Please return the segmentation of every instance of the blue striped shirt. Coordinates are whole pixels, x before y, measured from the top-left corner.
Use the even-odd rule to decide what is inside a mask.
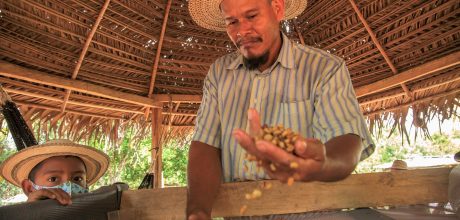
[[[237,52],[223,56],[215,61],[211,66],[204,83],[202,103],[198,112],[193,140],[202,142],[220,149],[221,153],[223,177],[225,182],[263,179],[270,178],[261,169],[257,169],[256,164],[245,161],[245,151],[238,144],[232,135],[232,131],[237,128],[248,129],[247,112],[248,108],[254,108],[259,112],[262,124],[273,125],[281,124],[306,137],[311,137],[319,139],[324,143],[336,136],[347,134],[355,134],[361,137],[363,141],[363,149],[361,160],[367,158],[374,150],[374,145],[359,107],[345,62],[341,59],[324,51],[306,46],[299,45],[292,42],[283,34],[283,41],[279,56],[273,65],[263,72],[245,69],[242,55]]]

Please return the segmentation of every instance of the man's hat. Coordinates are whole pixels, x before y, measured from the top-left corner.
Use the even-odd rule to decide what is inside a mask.
[[[68,140],[57,140],[53,141],[50,141],[44,144],[28,147],[14,154],[1,163],[0,168],[0,175],[9,182],[21,188],[21,181],[28,178],[29,174],[34,167],[41,162],[51,157],[58,156],[65,156],[69,155],[81,158],[85,165],[87,178],[87,184],[90,185],[96,182],[107,170],[109,163],[109,157],[101,151],[91,147],[74,143]]]
[[[189,10],[192,18],[198,25],[207,29],[218,31],[225,31],[225,23],[220,10],[220,4],[223,0],[189,0]],[[302,13],[305,9],[307,5],[307,0],[285,0],[285,20],[294,18]]]

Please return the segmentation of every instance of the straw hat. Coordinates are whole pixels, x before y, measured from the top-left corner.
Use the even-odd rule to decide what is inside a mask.
[[[405,161],[401,160],[395,160],[392,165],[391,168],[391,169],[396,170],[407,170],[408,168],[407,163]]]
[[[207,29],[218,31],[225,31],[225,23],[220,10],[220,4],[223,0],[189,0],[189,10],[192,18],[198,25]],[[307,5],[307,0],[285,0],[285,18],[286,20],[294,18],[302,13],[305,9]]]
[[[39,163],[51,157],[58,156],[64,156],[69,155],[76,156],[82,159],[86,167],[87,183],[90,185],[96,182],[107,170],[109,163],[109,159],[107,155],[101,151],[91,147],[74,143],[68,140],[54,140],[56,141],[51,141],[44,144],[28,147],[14,154],[5,160],[0,166],[0,175],[5,179],[16,186],[21,187],[21,181],[28,178],[30,171]]]

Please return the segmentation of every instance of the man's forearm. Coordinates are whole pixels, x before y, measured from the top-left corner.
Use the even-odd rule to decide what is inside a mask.
[[[324,171],[318,176],[317,181],[338,181],[343,179],[350,175],[355,168],[359,161],[360,156],[361,152],[361,146],[362,144],[361,139],[359,136],[352,134],[347,134],[332,139],[325,144],[326,148],[326,161]]]
[[[192,142],[189,153],[188,169],[187,208],[187,216],[193,213],[204,212],[209,216],[211,213],[212,207],[218,192],[221,182],[221,173],[220,150],[209,145],[199,142]]]

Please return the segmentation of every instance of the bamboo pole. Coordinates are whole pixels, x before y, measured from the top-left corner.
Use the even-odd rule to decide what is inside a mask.
[[[165,11],[163,22],[157,49],[152,72],[151,77],[148,95],[149,98],[153,95],[153,91],[157,72],[160,59],[163,42],[167,25],[167,23],[171,6],[172,0],[168,0],[167,5]]]
[[[154,188],[160,188],[161,186],[162,172],[161,168],[162,164],[162,151],[160,141],[160,135],[159,133],[162,121],[159,120],[161,113],[156,113],[162,110],[156,109],[157,110],[151,109],[152,115],[151,114],[152,122],[151,126],[152,132],[152,160],[155,171]],[[154,64],[152,69],[151,78],[149,86],[148,97],[151,98],[153,94],[154,86],[158,69],[160,58],[168,20],[170,10],[172,2],[172,0],[168,0],[166,7],[159,39],[155,57]],[[145,113],[146,119],[148,116],[149,110],[147,107]],[[154,154],[153,152],[155,148],[157,149]]]
[[[363,24],[366,30],[374,43],[384,58],[387,64],[388,64],[394,75],[398,75],[398,71],[397,69],[389,57],[373,31],[361,12],[357,6],[354,0],[349,0],[349,1],[355,12],[358,16],[360,20]],[[413,95],[410,91],[410,90],[405,83],[400,83],[401,86],[406,93],[406,94],[409,98],[413,99]]]
[[[93,37],[98,28],[101,21],[109,5],[110,1],[111,0],[106,0],[90,32],[86,40],[82,50],[79,57],[78,61],[74,70],[71,77],[72,80],[75,80],[81,67],[83,61]],[[63,102],[61,111],[64,112],[72,90],[67,90]]]

